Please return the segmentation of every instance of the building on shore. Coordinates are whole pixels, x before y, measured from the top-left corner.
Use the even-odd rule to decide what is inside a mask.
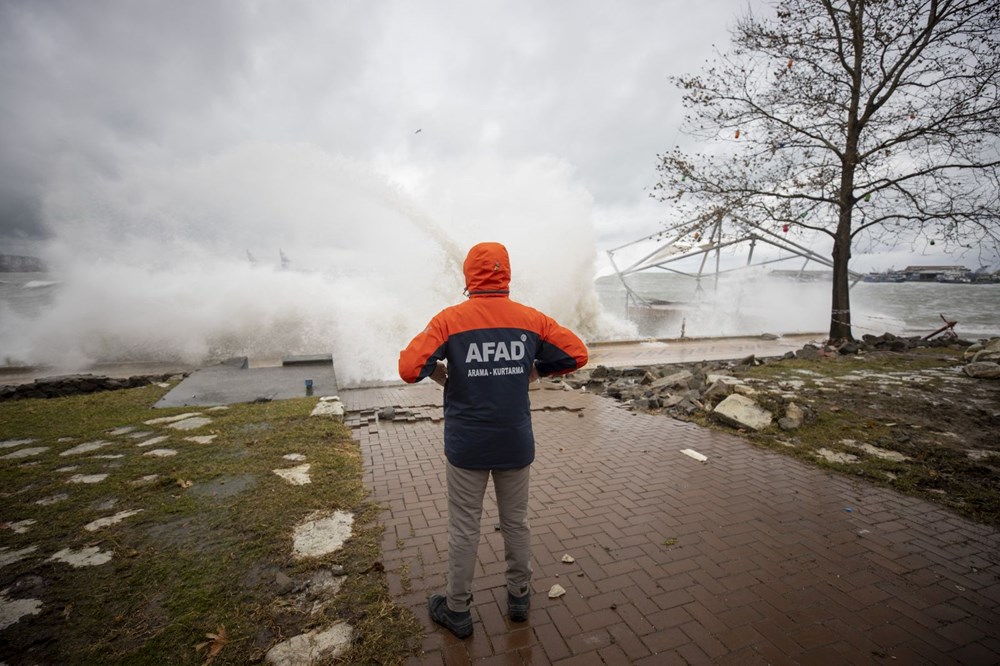
[[[901,271],[906,277],[907,281],[919,281],[923,282],[946,281],[956,281],[968,277],[971,272],[967,267],[954,265],[948,266],[928,266],[915,265],[908,266]]]
[[[0,272],[26,273],[35,272],[45,272],[45,265],[37,258],[28,256],[5,254],[0,254]]]

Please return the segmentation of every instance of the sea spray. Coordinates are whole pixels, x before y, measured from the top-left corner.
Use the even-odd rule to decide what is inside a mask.
[[[569,166],[549,158],[513,164],[489,160],[421,165],[424,187],[406,191],[367,165],[328,154],[308,145],[252,144],[198,163],[165,165],[138,160],[114,176],[93,173],[53,186],[46,201],[46,219],[54,236],[45,256],[62,280],[50,306],[37,316],[4,317],[0,325],[0,342],[7,360],[77,369],[94,362],[172,360],[196,363],[238,355],[269,359],[296,353],[332,352],[341,382],[393,378],[399,349],[440,309],[460,301],[464,284],[459,267],[467,248],[478,241],[497,240],[509,246],[514,272],[512,297],[548,312],[592,338],[608,325],[592,288],[594,246],[589,195],[574,180]],[[281,254],[290,261],[283,271]]]

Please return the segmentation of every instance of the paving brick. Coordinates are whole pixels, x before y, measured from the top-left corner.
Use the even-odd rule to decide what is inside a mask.
[[[393,405],[422,410],[438,421],[380,422],[377,432],[353,418],[372,499],[384,506],[382,548],[388,586],[398,602],[412,609],[428,632],[414,664],[613,663],[880,663],[882,654],[904,663],[996,663],[1000,645],[992,628],[1000,622],[1000,587],[991,571],[1000,542],[997,530],[963,520],[926,502],[812,468],[794,459],[755,449],[731,436],[662,417],[630,413],[609,400],[574,392],[535,390],[531,392],[537,449],[530,504],[536,572],[530,622],[522,624],[507,621],[502,535],[491,528],[498,520],[493,490],[486,497],[474,592],[474,637],[461,642],[426,619],[426,594],[443,589],[447,567],[447,503],[444,491],[440,389],[420,385],[343,391],[341,396],[350,412]],[[698,465],[678,452],[688,446],[707,454],[712,464]],[[544,593],[556,581],[569,593],[553,602]],[[566,552],[578,559],[572,566],[558,561]],[[410,578],[408,592],[401,576],[405,565]],[[582,419],[566,408],[582,409]]]

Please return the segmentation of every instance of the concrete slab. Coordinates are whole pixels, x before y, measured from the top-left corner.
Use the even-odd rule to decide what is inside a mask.
[[[279,367],[249,368],[230,365],[219,365],[195,371],[164,396],[154,407],[159,408],[190,406],[213,406],[252,402],[262,400],[277,400],[304,397],[308,395],[335,395],[338,391],[333,363],[322,365],[291,365]],[[306,387],[306,380],[312,380],[311,392]]]

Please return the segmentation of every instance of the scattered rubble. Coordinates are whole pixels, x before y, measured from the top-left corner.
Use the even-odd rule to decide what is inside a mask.
[[[343,421],[345,413],[344,405],[338,396],[328,396],[326,397],[321,397],[315,408],[311,412],[310,416],[328,416],[339,421]]]
[[[584,369],[562,379],[567,387],[613,398],[635,411],[668,415],[683,420],[690,420],[696,413],[711,414],[735,427],[759,430],[775,424],[784,431],[793,431],[816,419],[815,410],[798,401],[798,393],[808,380],[818,383],[828,380],[803,370],[803,380],[783,379],[774,388],[781,390],[762,395],[760,385],[754,385],[734,375],[745,368],[791,359],[833,359],[850,354],[862,355],[877,352],[904,352],[922,347],[947,347],[963,349],[967,363],[964,368],[965,375],[986,378],[1000,377],[1000,339],[974,344],[967,341],[942,338],[928,341],[918,337],[901,337],[888,333],[879,336],[865,335],[861,340],[836,345],[806,344],[802,349],[774,359],[759,359],[752,355],[737,361],[712,361],[626,368],[598,366]],[[842,381],[857,381],[879,377],[862,373],[841,376]],[[887,374],[883,379],[888,383],[903,381]],[[830,382],[830,391],[836,391],[835,382]],[[781,411],[773,412],[774,405]]]

